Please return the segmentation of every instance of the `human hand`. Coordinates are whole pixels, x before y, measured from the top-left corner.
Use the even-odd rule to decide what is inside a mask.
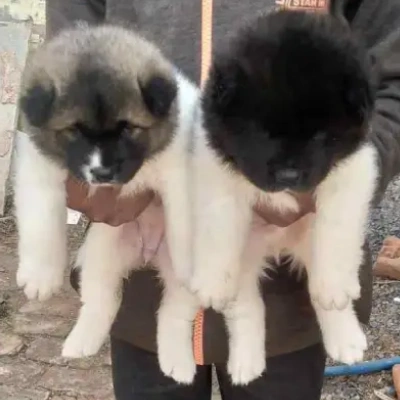
[[[299,207],[299,211],[285,211],[283,212],[272,207],[267,204],[257,203],[253,208],[254,213],[263,219],[262,220],[269,224],[275,225],[281,227],[285,227],[289,226],[297,221],[305,215],[309,213],[315,212],[315,201],[313,195],[310,193],[289,193],[298,201]]]
[[[80,212],[87,216],[93,222],[99,222],[108,224],[112,226],[118,226],[136,219],[150,203],[154,197],[154,192],[147,190],[140,193],[132,197],[119,197],[121,190],[121,186],[108,186],[100,187],[92,194],[89,193],[89,184],[81,182],[70,176],[67,180],[66,184],[67,196],[67,206],[72,209]]]

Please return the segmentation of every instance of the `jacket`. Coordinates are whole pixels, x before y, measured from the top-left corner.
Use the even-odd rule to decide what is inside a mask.
[[[69,0],[53,0],[47,3],[47,34],[50,36],[77,20],[84,20],[90,23],[112,22],[134,27],[161,47],[164,53],[187,75],[196,82],[200,80],[201,24],[201,0]],[[373,118],[370,139],[378,149],[380,174],[376,202],[381,199],[388,184],[400,171],[400,2],[396,0],[346,0],[345,5],[345,16],[355,32],[366,45],[380,65],[379,87],[375,114]],[[321,339],[319,328],[309,299],[306,282],[291,275],[285,265],[280,265],[270,279],[263,281],[262,290],[268,317],[266,321],[267,335],[267,355],[272,356],[293,352],[318,343]],[[148,351],[156,352],[156,316],[162,292],[162,288],[155,271],[143,269],[132,274],[131,278],[124,283],[123,302],[112,330],[112,335]],[[213,23],[214,50],[223,45],[225,37],[230,30],[234,30],[242,24],[244,19],[271,7],[282,6],[305,8],[318,5],[328,0],[254,0],[250,2],[226,0],[214,0]],[[212,310],[206,310],[194,322],[194,334],[195,348],[202,353],[197,358],[198,364],[224,363],[227,359],[227,334],[222,316]],[[370,252],[365,244],[365,261],[360,270],[360,279],[362,286],[362,295],[355,305],[361,323],[368,323],[372,304],[372,269]],[[72,284],[77,285],[76,272],[71,275]]]

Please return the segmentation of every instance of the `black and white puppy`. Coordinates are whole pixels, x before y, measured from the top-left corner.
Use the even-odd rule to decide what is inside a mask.
[[[22,84],[21,107],[24,134],[18,135],[16,153],[15,200],[19,234],[19,266],[17,276],[18,284],[23,287],[28,298],[45,300],[61,287],[67,262],[65,181],[69,173],[90,184],[94,192],[101,184],[122,184],[122,196],[129,196],[144,187],[153,189],[161,195],[165,212],[166,235],[172,267],[162,270],[162,260],[155,260],[165,284],[164,299],[159,315],[161,321],[159,351],[168,361],[175,351],[175,340],[179,340],[180,328],[175,326],[173,288],[178,278],[187,275],[191,260],[191,234],[188,189],[188,151],[195,111],[198,107],[199,94],[197,88],[185,79],[164,57],[156,47],[133,32],[112,26],[90,27],[82,25],[62,33],[39,49],[27,67]],[[78,258],[82,266],[81,293],[83,304],[77,323],[64,345],[63,356],[78,357],[96,353],[107,336],[120,304],[120,285],[130,269],[141,265],[141,246],[134,243],[141,239],[133,237],[124,241],[124,227],[112,227],[105,224],[92,224]],[[186,345],[191,350],[191,337]]]
[[[362,262],[365,228],[378,174],[374,148],[368,141],[369,121],[375,100],[368,55],[343,21],[331,15],[318,15],[289,11],[277,11],[260,17],[239,32],[226,48],[215,57],[203,98],[203,125],[196,137],[194,161],[194,268],[191,285],[204,306],[212,306],[224,313],[230,337],[230,356],[228,368],[235,383],[246,383],[260,375],[265,366],[265,337],[264,308],[258,285],[265,257],[270,256],[290,255],[294,262],[306,266],[310,293],[329,355],[340,362],[351,363],[361,360],[367,345],[365,336],[354,313],[352,301],[360,297],[359,268]],[[281,212],[298,210],[299,206],[293,193],[312,192],[317,211],[289,227],[267,231],[263,238],[251,236],[252,206],[258,202],[265,203]]]

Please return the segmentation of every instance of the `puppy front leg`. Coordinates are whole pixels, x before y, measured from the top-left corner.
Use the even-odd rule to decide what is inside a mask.
[[[64,357],[77,358],[96,354],[106,339],[120,306],[121,300],[121,286],[123,278],[127,275],[128,270],[138,263],[138,253],[135,248],[124,241],[122,237],[126,226],[114,227],[99,223],[94,223],[89,230],[87,237],[79,252],[77,262],[81,264],[81,297],[82,305],[77,322],[64,343],[62,354]]]
[[[164,284],[164,291],[160,307],[158,311],[157,328],[157,333],[158,355],[160,367],[164,374],[172,378],[179,383],[186,384],[192,384],[196,371],[196,366],[193,351],[193,322],[200,306],[195,296],[187,290],[183,284],[178,281],[171,266],[168,266],[164,264],[160,269]]]
[[[259,283],[261,267],[262,264],[252,264],[243,275],[236,299],[229,304],[223,313],[225,317],[229,335],[229,351],[228,370],[234,385],[245,385],[262,375],[266,365],[265,336],[265,307],[260,292]]]
[[[191,195],[189,189],[188,178],[188,167],[184,162],[185,154],[174,154],[176,158],[165,165],[160,172],[162,179],[161,195],[165,212],[166,236],[173,269],[178,280],[187,284],[192,272],[192,240],[193,236],[192,231],[192,214],[190,201]]]
[[[325,310],[318,302],[313,303],[322,334],[324,346],[328,354],[333,360],[347,364],[352,364],[363,360],[365,350],[367,349],[367,341],[366,336],[358,320],[354,310],[352,302],[350,302],[341,310],[334,309],[330,310]]]
[[[312,300],[312,304],[315,311],[322,335],[325,348],[329,356],[336,361],[348,364],[361,361],[367,346],[367,340],[365,335],[354,311],[353,302],[348,302],[344,309],[340,310],[335,309],[327,310],[322,307],[319,302]],[[307,223],[300,239],[293,248],[293,255],[296,260],[301,262],[306,268],[308,273],[313,273],[310,270],[313,240],[312,233],[312,225]],[[308,217],[310,223],[312,218]]]
[[[313,252],[311,264],[309,270],[309,288],[312,299],[316,301],[325,309],[337,308],[342,309],[346,307],[350,301],[359,298],[360,294],[359,271],[363,255],[362,247],[364,243],[366,224],[368,218],[370,203],[374,193],[377,171],[375,163],[375,150],[370,146],[365,146],[343,163],[336,168],[318,188],[316,195],[317,207],[312,248]]]
[[[222,310],[228,302],[232,300],[236,295],[239,283],[239,277],[241,270],[241,263],[243,250],[251,222],[251,204],[241,197],[241,192],[237,188],[233,177],[225,171],[223,166],[216,165],[216,161],[210,160],[207,165],[197,166],[198,173],[194,182],[195,186],[194,207],[194,268],[190,288],[200,299],[203,307],[211,306],[217,310]]]
[[[15,166],[15,200],[16,214],[19,236],[18,250],[19,254],[19,264],[17,274],[17,283],[22,288],[29,299],[45,300],[60,289],[63,283],[64,271],[67,265],[66,202],[65,182],[67,173],[39,152],[26,134],[18,133],[16,143]]]

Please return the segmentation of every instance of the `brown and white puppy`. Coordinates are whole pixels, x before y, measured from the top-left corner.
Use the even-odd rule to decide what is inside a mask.
[[[187,167],[193,120],[198,103],[198,90],[169,63],[155,46],[131,31],[111,26],[91,27],[81,25],[62,33],[39,49],[28,66],[24,76],[20,103],[24,133],[18,136],[16,154],[15,201],[19,232],[19,253],[18,284],[23,287],[28,298],[45,300],[60,288],[67,263],[66,236],[66,202],[65,181],[69,172],[92,185],[94,190],[101,184],[123,184],[122,195],[128,196],[144,187],[152,188],[161,195],[165,212],[166,235],[173,271],[161,272],[166,288],[160,317],[167,331],[164,336],[161,328],[160,337],[168,337],[160,344],[159,353],[174,354],[174,342],[170,338],[184,334],[171,332],[174,309],[168,288],[176,284],[177,277],[185,278],[190,267],[190,228]],[[106,338],[120,304],[120,285],[130,268],[141,265],[140,247],[122,241],[124,227],[111,227],[104,224],[93,224],[79,255],[82,271],[81,292],[83,304],[77,324],[64,345],[63,356],[77,357],[96,353]],[[187,333],[187,347],[191,350],[191,336]]]

